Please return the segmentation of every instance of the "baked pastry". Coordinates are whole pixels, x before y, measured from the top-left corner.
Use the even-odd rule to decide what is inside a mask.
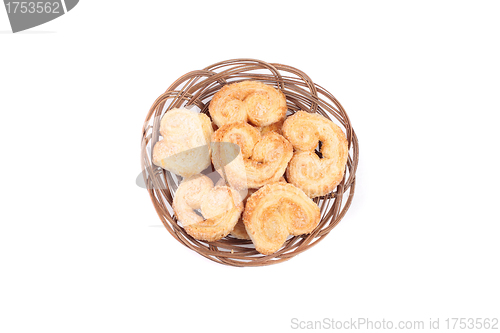
[[[312,198],[324,195],[330,192],[342,181],[348,156],[348,143],[344,133],[339,127],[330,120],[318,114],[299,111],[285,120],[282,128],[284,136],[288,139],[295,149],[294,155],[289,164],[286,171],[286,177],[288,181],[303,190],[308,196]],[[322,159],[314,152],[320,141],[322,143],[320,151]]]
[[[244,225],[242,218],[240,218],[238,222],[233,229],[230,234],[236,238],[246,240],[250,240],[250,237],[247,232]],[[256,189],[248,189],[246,193],[247,193],[243,200],[243,203],[246,204],[247,199],[254,193],[258,190]],[[279,180],[279,182],[287,183],[283,176]],[[223,181],[220,183],[224,184],[223,179],[220,179]],[[240,192],[241,196],[242,192]]]
[[[289,235],[298,235],[310,233],[316,228],[320,220],[320,209],[305,193],[293,185],[286,183],[280,182],[264,186],[248,198],[243,215],[243,222],[247,232],[255,246],[256,250],[262,254],[269,255],[279,250],[286,240]]]
[[[173,202],[173,210],[181,224],[188,234],[198,240],[211,241],[219,240],[229,234],[238,221],[243,210],[243,203],[238,192],[231,188],[226,186],[213,186],[212,180],[208,177],[201,174],[197,174],[182,181],[175,194]],[[201,216],[197,214],[195,210],[200,210]]]
[[[212,138],[213,144],[212,160],[215,168],[223,178],[229,182],[233,187],[240,188],[258,188],[270,183],[278,181],[283,175],[289,162],[293,155],[293,147],[283,136],[271,131],[262,136],[257,128],[243,122],[238,122],[225,125],[219,128],[214,134]]]
[[[236,238],[241,239],[249,240],[250,239],[246,231],[243,223],[241,217],[240,218],[237,223],[234,227],[230,234]],[[249,196],[254,193],[257,189],[241,189],[239,190],[240,198],[244,205]],[[215,186],[226,186],[226,182],[222,177],[216,184]]]
[[[282,125],[283,125],[285,119],[284,118],[272,124],[266,126],[260,127],[261,136],[269,132],[275,132],[278,134],[283,135],[282,129]]]
[[[233,229],[230,234],[234,237],[238,239],[246,240],[250,240],[250,238],[246,230],[243,222],[241,218],[239,220]]]
[[[199,113],[186,109],[172,109],[162,117],[160,125],[160,133],[164,138],[157,142],[153,149],[153,163],[163,168],[183,177],[188,177],[201,172],[210,165],[210,158],[211,154],[210,145],[210,141],[213,130],[209,117],[204,114]]]
[[[249,122],[256,126],[267,126],[284,118],[287,110],[286,99],[284,94],[279,90],[269,85],[256,81],[249,80],[226,85],[219,90],[213,97],[209,106],[209,112],[214,123],[219,127],[234,122]]]

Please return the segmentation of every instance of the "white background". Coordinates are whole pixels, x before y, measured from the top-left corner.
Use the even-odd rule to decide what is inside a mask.
[[[367,317],[373,320],[425,320],[452,317],[498,317],[500,312],[499,233],[499,136],[500,90],[499,3],[495,1],[364,1],[348,2],[320,1],[188,1],[82,1],[70,12],[61,18],[19,34],[11,34],[6,12],[0,8],[0,141],[2,156],[0,247],[0,332],[291,332],[291,319],[314,320]],[[235,268],[218,265],[181,246],[161,225],[146,191],[134,185],[140,170],[140,142],[142,125],[151,104],[178,76],[222,60],[247,57],[291,65],[302,70],[336,96],[348,113],[360,142],[360,159],[354,203],[344,219],[321,243],[289,261],[269,267]]]

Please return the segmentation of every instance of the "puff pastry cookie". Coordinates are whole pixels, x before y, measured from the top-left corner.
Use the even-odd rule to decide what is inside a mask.
[[[263,135],[269,132],[275,132],[278,134],[283,135],[282,129],[282,125],[283,125],[285,119],[282,119],[272,124],[267,126],[261,127],[260,128],[261,135]]]
[[[251,239],[246,230],[243,221],[241,217],[238,222],[235,226],[233,230],[231,231],[231,235],[238,239],[249,240]],[[251,195],[257,191],[257,189],[248,189],[246,193],[246,195],[243,200],[243,203],[246,204],[246,202]],[[279,182],[287,183],[283,176],[279,180]],[[223,178],[222,180],[221,178],[222,182],[217,182],[223,185],[224,183]],[[242,192],[240,192],[241,196]]]
[[[161,120],[160,127],[160,133],[164,138],[156,143],[153,149],[153,162],[154,164],[183,177],[188,177],[193,175],[199,173],[210,165],[210,141],[213,130],[209,117],[204,114],[199,113],[186,109],[172,109],[165,114]]]
[[[219,240],[229,234],[238,221],[243,210],[243,203],[238,192],[231,188],[226,186],[214,186],[212,181],[209,177],[199,174],[183,180],[176,191],[173,202],[173,209],[178,219],[187,233],[198,240],[211,241]],[[201,216],[195,211],[196,210],[201,210]]]
[[[258,188],[270,183],[278,181],[283,175],[289,162],[293,155],[293,147],[283,136],[271,131],[262,136],[257,128],[243,122],[238,122],[225,125],[218,129],[214,134],[212,138],[213,143],[217,143],[213,146],[212,161],[217,171],[234,186],[238,188]],[[224,142],[234,143],[230,145],[220,144]],[[239,150],[233,147],[240,148]]]
[[[348,143],[344,133],[339,127],[330,120],[318,114],[314,114],[302,111],[299,111],[285,120],[282,128],[284,136],[288,139],[295,149],[294,155],[290,162],[286,171],[287,180],[301,189],[311,198],[324,195],[332,191],[341,181],[344,175],[346,162],[348,157]],[[315,153],[315,149],[320,141],[322,144],[321,149],[322,159]]]
[[[281,91],[263,83],[256,81],[243,81],[223,86],[215,95],[209,104],[209,112],[214,123],[219,127],[234,122],[249,122],[259,127],[269,125],[284,118],[287,110],[286,100],[285,96]]]
[[[243,221],[247,232],[255,246],[257,251],[265,255],[269,255],[279,250],[286,240],[289,235],[298,235],[310,233],[316,228],[320,220],[320,209],[305,193],[293,185],[279,182],[264,186],[248,198],[243,215]]]

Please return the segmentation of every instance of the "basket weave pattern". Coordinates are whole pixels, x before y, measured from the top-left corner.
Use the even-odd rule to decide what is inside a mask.
[[[217,63],[204,69],[190,72],[180,77],[154,102],[147,115],[142,134],[141,159],[144,181],[155,208],[164,226],[176,240],[205,257],[219,263],[234,266],[260,266],[273,264],[288,260],[318,243],[339,223],[346,213],[352,201],[355,188],[355,177],[359,153],[357,138],[345,110],[332,94],[312,81],[304,72],[290,66],[251,59],[235,59]],[[216,242],[206,242],[197,240],[188,235],[178,223],[172,209],[174,190],[171,173],[151,163],[152,148],[159,139],[160,120],[164,113],[174,108],[195,106],[209,116],[208,109],[211,98],[223,85],[244,80],[257,80],[281,90],[286,95],[288,111],[292,113],[301,110],[320,114],[335,121],[346,133],[349,146],[349,155],[343,180],[331,194],[313,199],[321,209],[321,222],[311,234],[289,237],[282,248],[272,255],[263,255],[256,251],[251,241],[238,239],[228,236]]]

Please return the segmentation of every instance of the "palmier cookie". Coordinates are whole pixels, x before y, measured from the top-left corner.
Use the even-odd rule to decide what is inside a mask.
[[[280,249],[289,235],[298,235],[310,233],[316,228],[320,220],[320,211],[318,206],[301,190],[291,184],[278,182],[263,187],[249,197],[243,215],[243,221],[247,232],[255,246],[257,251],[266,255],[272,254]]]
[[[312,198],[324,195],[330,192],[341,182],[344,175],[346,162],[348,157],[348,143],[344,133],[339,127],[330,120],[318,114],[299,111],[285,120],[282,128],[283,134],[291,143],[295,149],[294,155],[289,164],[286,173],[287,180],[304,191],[308,196]],[[315,149],[320,141],[322,143],[320,151],[322,155],[322,159],[315,153]]]
[[[212,159],[214,165],[217,171],[234,186],[238,188],[258,188],[270,183],[278,181],[283,175],[289,162],[293,155],[293,147],[283,136],[271,131],[262,136],[257,128],[243,122],[238,122],[225,125],[218,129],[214,134],[212,138],[214,145]],[[237,144],[241,150],[235,152],[234,145],[222,144],[223,142]],[[234,157],[238,154],[239,159]],[[238,163],[242,159],[243,163]]]
[[[250,238],[246,230],[241,216],[238,222],[233,229],[230,234],[236,238],[246,240],[250,240]],[[251,195],[257,191],[257,189],[248,189],[246,192],[240,191],[240,195],[241,197],[243,193],[247,193],[246,194],[243,199],[243,202],[245,206],[247,200]],[[225,181],[222,179],[216,184],[219,185],[224,185]],[[279,180],[279,182],[287,183],[283,176]]]
[[[173,210],[181,224],[188,234],[198,240],[211,241],[219,240],[229,234],[238,221],[243,210],[243,204],[238,192],[226,186],[218,186],[214,187],[211,179],[201,174],[198,174],[183,180],[176,191],[173,202]],[[200,209],[202,216],[198,215],[195,210]]]
[[[284,118],[287,110],[286,99],[284,94],[279,90],[269,85],[256,81],[243,81],[226,85],[215,94],[209,105],[209,112],[214,123],[219,127],[234,122],[249,122],[256,126],[267,126]]]
[[[284,122],[285,119],[283,119],[270,125],[264,126],[259,128],[261,133],[261,135],[263,135],[269,132],[275,132],[278,134],[283,135],[282,130],[282,126]]]
[[[162,117],[160,125],[160,133],[164,138],[156,143],[153,149],[153,163],[163,168],[183,177],[187,177],[199,173],[210,165],[210,141],[213,130],[209,117],[205,115],[186,109],[172,109]]]

